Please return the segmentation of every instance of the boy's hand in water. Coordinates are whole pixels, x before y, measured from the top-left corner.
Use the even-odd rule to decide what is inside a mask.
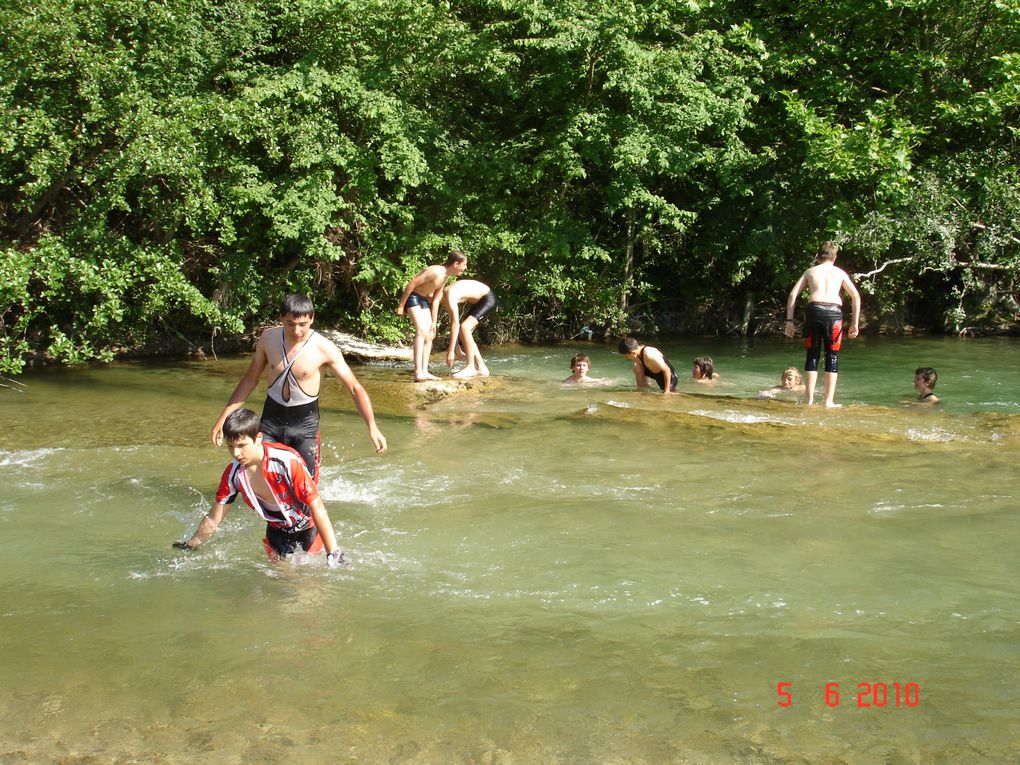
[[[327,564],[329,568],[350,568],[350,563],[344,558],[343,553],[338,547],[337,549],[327,555]]]
[[[180,550],[184,550],[191,551],[197,548],[193,546],[188,541],[180,542],[181,541],[172,543],[172,548]]]

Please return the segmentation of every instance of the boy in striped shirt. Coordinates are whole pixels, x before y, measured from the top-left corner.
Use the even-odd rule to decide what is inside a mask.
[[[249,409],[238,409],[228,416],[223,425],[223,435],[233,459],[222,475],[214,503],[190,539],[173,545],[177,549],[194,549],[202,545],[215,533],[237,495],[267,522],[263,544],[270,559],[279,560],[301,549],[310,554],[315,554],[325,549],[328,565],[332,568],[349,566],[338,545],[328,514],[301,454],[285,445],[264,440],[259,416]]]

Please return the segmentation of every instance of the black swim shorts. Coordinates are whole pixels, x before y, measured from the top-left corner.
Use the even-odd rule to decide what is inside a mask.
[[[319,418],[318,402],[314,401],[303,405],[290,407],[282,405],[268,397],[265,402],[261,418],[261,426],[265,440],[281,443],[294,449],[301,455],[314,482],[318,484],[320,455]]]
[[[494,292],[490,291],[477,301],[465,317],[465,319],[471,317],[475,318],[477,322],[481,322],[487,315],[498,308],[498,301]]]

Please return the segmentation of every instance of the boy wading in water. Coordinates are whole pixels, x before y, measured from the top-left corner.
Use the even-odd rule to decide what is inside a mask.
[[[319,420],[318,397],[321,384],[321,368],[327,365],[347,388],[369,431],[370,438],[377,453],[385,452],[387,441],[376,424],[370,398],[349,367],[335,344],[311,329],[315,309],[309,298],[298,293],[286,296],[280,310],[281,326],[265,330],[257,342],[253,359],[211,430],[211,440],[216,447],[222,444],[224,423],[230,414],[242,407],[265,370],[268,386],[267,395],[261,418],[262,431],[268,441],[278,442],[295,449],[304,459],[310,475],[317,483],[319,476]]]
[[[296,451],[282,444],[265,441],[259,416],[247,409],[237,409],[226,418],[222,427],[222,434],[233,459],[222,475],[213,505],[188,541],[173,543],[174,548],[185,550],[195,549],[205,543],[216,531],[224,519],[230,505],[240,493],[248,505],[267,522],[263,546],[272,560],[280,560],[300,549],[313,555],[325,551],[327,564],[332,568],[348,566],[338,545],[328,514],[302,458]]]
[[[401,316],[408,312],[415,326],[416,332],[413,349],[415,383],[440,379],[428,371],[429,358],[433,340],[435,336],[439,303],[443,293],[443,288],[450,277],[461,275],[467,269],[467,257],[460,250],[454,250],[450,254],[444,266],[436,265],[426,268],[412,279],[405,288],[395,312]]]
[[[793,317],[797,300],[805,287],[809,292],[809,302],[807,307],[804,328],[807,348],[805,366],[806,404],[813,404],[820,357],[823,347],[825,352],[824,406],[835,407],[834,397],[838,374],[838,358],[843,332],[843,319],[841,289],[850,296],[852,303],[852,318],[848,336],[852,339],[858,336],[861,301],[859,293],[847,274],[834,264],[838,250],[836,243],[827,240],[820,248],[816,257],[816,264],[805,271],[792,288],[788,296],[786,315],[785,333],[788,338],[794,338]]]

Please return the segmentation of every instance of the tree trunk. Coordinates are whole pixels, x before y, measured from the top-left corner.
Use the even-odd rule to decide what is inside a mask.
[[[620,299],[620,305],[621,313],[627,313],[629,302],[629,292],[633,282],[633,273],[636,237],[636,216],[633,206],[628,209],[626,218],[627,228],[627,238],[623,281]]]
[[[748,335],[750,322],[754,312],[754,295],[753,291],[748,291],[746,294],[744,311],[741,332],[741,336],[745,337]]]

